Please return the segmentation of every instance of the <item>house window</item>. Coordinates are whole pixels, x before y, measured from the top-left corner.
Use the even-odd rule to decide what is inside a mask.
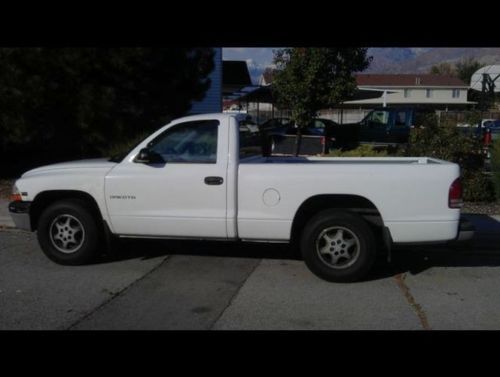
[[[405,98],[409,98],[411,95],[411,90],[409,89],[404,89],[404,96]]]
[[[460,96],[460,90],[458,89],[453,89],[452,92],[452,98],[459,98]]]
[[[432,98],[432,94],[433,94],[431,89],[426,89],[426,97],[428,98]]]

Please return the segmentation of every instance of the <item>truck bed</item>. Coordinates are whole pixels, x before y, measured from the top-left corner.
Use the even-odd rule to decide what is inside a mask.
[[[322,195],[350,195],[368,199],[377,208],[395,243],[404,243],[430,241],[446,241],[456,237],[460,211],[448,207],[448,196],[450,185],[459,175],[459,166],[449,162],[427,157],[358,158],[286,157],[249,157],[240,161],[238,172],[238,232],[241,237],[247,239],[263,238],[285,240],[290,238],[290,226],[299,207],[305,200]],[[275,198],[276,204],[270,205],[266,201],[268,196]]]

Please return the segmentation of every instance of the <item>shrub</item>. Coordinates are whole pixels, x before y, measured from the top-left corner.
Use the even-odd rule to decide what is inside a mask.
[[[142,133],[139,135],[128,139],[128,140],[116,143],[113,144],[107,147],[101,148],[100,151],[103,156],[111,157],[124,156],[142,141],[148,137],[150,133]]]
[[[495,187],[496,195],[497,199],[500,199],[500,140],[495,140],[491,148],[491,166],[493,182]]]
[[[361,145],[354,149],[344,151],[340,150],[335,150],[326,155],[328,157],[384,157],[388,156],[387,150],[383,149],[376,149],[372,146],[368,145]]]
[[[428,116],[417,123],[417,128],[413,129],[411,133],[408,147],[406,151],[406,156],[423,156],[432,157],[455,162],[459,164],[461,168],[462,180],[464,188],[464,200],[469,201],[495,201],[495,196],[494,187],[492,181],[486,176],[482,172],[484,165],[484,156],[481,149],[483,149],[481,140],[476,138],[472,135],[466,135],[461,132],[452,121],[444,121],[438,126],[436,116]],[[469,115],[472,118],[474,114]]]
[[[464,187],[463,197],[465,201],[476,202],[490,202],[495,201],[496,197],[495,192],[495,188],[492,180],[487,176],[480,171],[467,170],[463,170],[462,175],[463,189]]]
[[[78,158],[98,157],[102,149],[108,148],[109,141],[123,142],[143,132],[150,132],[167,123],[171,119],[185,114],[191,107],[193,100],[202,100],[211,84],[209,76],[214,67],[213,48],[170,48],[102,47],[94,48],[44,47],[0,48],[0,171],[4,174],[19,174],[12,167],[34,164],[38,165]]]

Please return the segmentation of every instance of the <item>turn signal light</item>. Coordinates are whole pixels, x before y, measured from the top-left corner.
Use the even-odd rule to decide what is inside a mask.
[[[16,194],[11,194],[10,197],[10,201],[22,201],[22,197],[20,193],[14,193]]]

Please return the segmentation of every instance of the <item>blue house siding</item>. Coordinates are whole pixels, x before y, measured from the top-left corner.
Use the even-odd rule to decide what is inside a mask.
[[[200,101],[196,101],[192,103],[192,107],[188,114],[194,114],[211,113],[222,112],[222,48],[214,48],[215,52],[214,58],[215,68],[209,76],[211,80],[211,85],[206,94],[204,99]]]

